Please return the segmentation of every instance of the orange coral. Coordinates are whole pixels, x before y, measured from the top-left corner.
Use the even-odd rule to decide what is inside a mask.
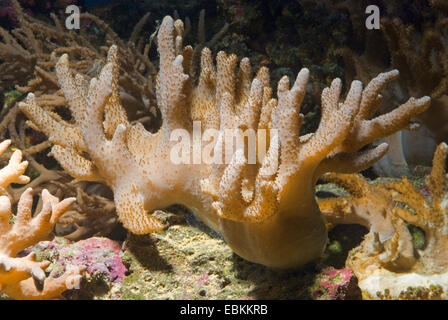
[[[375,186],[370,184],[362,176],[332,174],[326,178],[342,186],[352,193],[352,197],[344,197],[319,200],[319,205],[326,218],[336,223],[361,223],[371,230],[362,243],[350,253],[346,265],[353,269],[359,280],[360,286],[369,298],[405,298],[412,294],[412,290],[407,290],[408,287],[420,287],[429,290],[436,287],[441,289],[438,295],[425,295],[426,298],[447,298],[448,286],[448,262],[447,233],[448,219],[445,163],[448,151],[447,145],[443,143],[438,146],[434,155],[432,172],[426,177],[426,184],[432,197],[431,201],[423,195],[408,178],[404,177],[399,181],[384,182]],[[425,233],[425,245],[421,248],[414,248],[412,237],[407,227],[408,224],[418,227]],[[385,225],[388,234],[388,238],[381,237]]]
[[[15,299],[48,299],[59,298],[62,293],[67,290],[70,283],[74,283],[80,279],[80,270],[71,269],[58,278],[51,276],[47,278],[44,271],[49,265],[49,261],[37,262],[33,253],[25,257],[16,257],[19,252],[40,241],[48,239],[58,218],[68,209],[75,200],[74,198],[68,198],[60,202],[45,189],[42,193],[43,207],[38,215],[32,218],[32,206],[33,202],[32,189],[28,188],[22,195],[20,199],[14,224],[10,225],[11,201],[4,193],[0,197],[0,291]],[[18,149],[13,155],[8,165],[0,171],[0,190],[5,191],[10,183],[27,183],[30,179],[23,174],[27,166],[27,162],[21,162],[21,153]],[[0,143],[0,155],[11,145],[9,140]]]

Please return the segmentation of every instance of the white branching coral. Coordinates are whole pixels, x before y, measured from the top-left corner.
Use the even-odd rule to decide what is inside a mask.
[[[72,75],[66,54],[61,57],[56,67],[59,82],[73,117],[73,122],[65,122],[46,112],[38,105],[32,93],[19,107],[54,144],[52,154],[70,175],[78,179],[103,182],[113,190],[117,213],[126,228],[139,234],[160,230],[164,226],[149,213],[172,204],[182,204],[189,208],[203,221],[222,235],[235,252],[246,259],[272,267],[286,268],[304,264],[320,256],[327,242],[327,231],[314,196],[314,185],[319,176],[328,171],[355,172],[368,167],[387,152],[387,144],[359,152],[360,148],[381,137],[386,136],[408,125],[410,118],[426,109],[430,102],[430,98],[412,99],[388,114],[369,120],[381,102],[380,91],[399,74],[396,70],[378,75],[364,90],[360,81],[353,82],[346,98],[342,101],[342,82],[337,78],[322,94],[322,119],[317,132],[301,137],[299,131],[303,118],[300,108],[308,84],[309,70],[301,69],[291,89],[286,76],[278,83],[277,98],[273,98],[267,68],[261,68],[254,77],[248,58],[241,59],[237,73],[237,56],[218,52],[215,67],[210,49],[202,49],[198,83],[193,78],[192,47],[182,45],[182,21],[164,17],[158,36],[158,49],[160,56],[160,68],[157,78],[157,102],[163,118],[163,125],[157,133],[150,133],[140,124],[130,124],[118,99],[116,46],[110,48],[107,62],[98,79],[93,79],[89,86],[81,75]],[[250,140],[261,150],[267,151],[254,158]],[[203,135],[203,141],[194,134],[195,128]],[[213,161],[203,161],[207,154]],[[208,135],[214,128],[216,135]]]
[[[66,272],[61,277],[55,277],[55,273],[46,278],[44,270],[51,264],[47,261],[37,262],[35,254],[31,253],[24,257],[17,257],[18,253],[41,241],[48,240],[55,224],[60,216],[68,209],[76,198],[68,198],[60,202],[45,189],[42,193],[43,206],[39,214],[32,216],[33,194],[31,188],[26,189],[19,201],[14,223],[10,224],[11,214],[11,202],[6,192],[8,185],[12,183],[26,184],[30,179],[24,175],[28,163],[22,160],[21,150],[16,150],[12,156],[7,166],[0,170],[0,292],[16,299],[50,299],[57,298],[73,284],[80,281],[80,270],[72,269]],[[0,155],[5,152],[12,141],[7,140],[0,143]]]

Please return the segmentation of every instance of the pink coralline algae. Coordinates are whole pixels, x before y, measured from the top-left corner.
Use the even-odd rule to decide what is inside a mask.
[[[53,241],[42,242],[33,247],[29,250],[36,252],[37,256],[47,259],[52,262],[52,267],[59,271],[74,267],[85,268],[88,275],[92,277],[100,277],[107,281],[114,282],[121,282],[127,273],[127,267],[123,264],[122,259],[123,252],[119,244],[112,240],[105,238],[94,237],[74,243],[67,242],[68,240],[58,238]]]
[[[356,277],[351,269],[336,269],[329,267],[324,269],[317,275],[314,286],[312,288],[312,298],[318,300],[356,300],[361,299],[361,291],[358,286],[358,282]]]

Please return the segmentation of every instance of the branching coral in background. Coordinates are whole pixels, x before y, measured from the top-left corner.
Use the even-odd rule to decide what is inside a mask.
[[[117,45],[110,48],[107,63],[103,68],[98,79],[92,79],[89,86],[86,78],[79,74],[73,76],[67,55],[62,56],[56,66],[58,79],[73,116],[73,124],[61,121],[39,107],[33,94],[28,95],[26,102],[20,104],[20,108],[53,143],[52,154],[70,175],[78,179],[105,183],[112,189],[118,217],[130,231],[140,234],[160,230],[164,226],[150,213],[178,202],[193,210],[203,221],[221,234],[236,253],[251,261],[274,267],[286,268],[304,264],[321,255],[327,240],[327,231],[314,197],[314,185],[319,176],[329,171],[354,172],[367,168],[387,152],[387,144],[359,152],[360,148],[379,138],[390,134],[408,125],[411,117],[425,110],[429,106],[430,98],[412,99],[389,113],[369,120],[381,102],[380,92],[387,84],[398,76],[398,71],[383,73],[374,78],[364,90],[360,81],[353,82],[344,102],[341,102],[342,84],[338,78],[322,94],[322,119],[317,132],[299,137],[299,131],[303,118],[300,108],[308,84],[309,70],[301,69],[291,89],[288,77],[283,77],[278,84],[277,99],[272,98],[267,68],[261,68],[254,78],[248,58],[242,59],[236,74],[237,56],[219,52],[215,69],[210,49],[202,49],[200,77],[197,86],[190,75],[193,48],[182,44],[182,22],[165,16],[158,34],[158,46],[160,61],[156,90],[158,107],[162,112],[163,124],[158,133],[150,133],[140,124],[130,124],[118,99],[119,62]],[[268,150],[265,156],[257,158],[253,164],[248,162],[252,156],[247,143],[236,147],[229,142],[243,136],[242,131],[237,129],[251,129],[258,133],[263,129],[276,129],[264,139],[256,134],[255,138],[258,145],[265,141]],[[219,130],[218,138],[203,146],[194,141],[193,128],[199,124],[194,121],[200,121],[202,133],[207,129]],[[179,140],[171,137],[174,132],[181,132],[187,146],[179,150]],[[213,164],[197,158],[200,151],[215,158]],[[230,163],[215,161],[227,151],[231,154]],[[175,162],[176,150],[182,154],[182,162]]]
[[[319,200],[319,207],[330,221],[346,223],[360,223],[370,228],[370,232],[360,246],[352,250],[346,263],[347,267],[353,269],[359,280],[359,286],[369,298],[432,299],[447,298],[448,282],[448,237],[447,233],[448,219],[445,163],[448,151],[447,145],[443,143],[438,146],[434,156],[432,172],[425,179],[431,198],[426,197],[404,176],[401,181],[391,181],[372,186],[360,176],[344,175],[329,175],[328,179],[348,189],[353,195],[352,199],[347,197]],[[418,227],[424,232],[425,242],[421,248],[415,248],[412,236],[408,229],[407,224]],[[381,239],[381,232],[387,225],[388,237]],[[393,233],[389,234],[392,226]]]
[[[55,109],[55,107],[67,105],[65,99],[59,88],[54,68],[58,57],[64,53],[68,54],[72,60],[72,68],[89,80],[98,74],[105,62],[107,49],[95,46],[82,27],[80,33],[66,30],[60,20],[55,14],[50,14],[55,24],[51,25],[25,14],[17,0],[10,0],[17,14],[19,25],[10,33],[0,28],[0,35],[4,41],[0,43],[0,67],[1,87],[14,85],[23,93],[33,92],[39,105],[46,109],[53,118],[60,120],[68,114],[63,108]],[[150,17],[148,12],[135,26],[128,40],[123,40],[101,19],[89,13],[82,13],[80,18],[92,21],[105,33],[107,43],[114,43],[118,44],[119,68],[119,100],[125,105],[128,119],[145,123],[150,122],[149,126],[154,130],[159,126],[160,118],[154,100],[153,84],[156,70],[149,58],[149,51],[153,38],[151,37],[148,43],[139,35]],[[25,132],[26,126],[16,105],[13,104],[0,113],[0,137],[9,137],[15,146],[21,148],[31,167],[39,173],[39,177],[32,182],[33,187],[42,186],[51,181],[60,179],[62,175],[54,170],[49,170],[35,160],[34,154],[43,151],[49,147],[48,140],[30,147]],[[229,25],[225,24],[221,30],[210,41],[206,42],[205,33],[205,12],[203,9],[199,14],[198,43],[192,51],[192,60],[190,73],[193,77],[198,64],[200,50],[205,45],[213,45],[227,30]],[[176,29],[181,37],[191,32],[191,24],[187,18],[188,23],[185,30],[181,24],[177,24]],[[18,189],[15,195],[20,195],[24,190]],[[19,199],[15,196],[14,201]]]
[[[0,88],[15,85],[20,92],[33,92],[37,98],[39,104],[46,107],[65,106],[66,102],[63,95],[58,89],[58,84],[54,70],[55,65],[59,56],[66,53],[71,57],[73,70],[90,78],[97,76],[105,62],[107,48],[96,46],[86,33],[86,27],[81,28],[80,33],[65,29],[58,16],[51,14],[55,25],[51,25],[25,14],[17,0],[11,0],[20,24],[10,32],[0,28],[0,35],[3,40],[0,44],[0,58],[3,62],[0,66],[1,83]],[[154,77],[157,71],[149,57],[152,39],[147,43],[140,34],[143,28],[149,19],[149,13],[143,16],[136,24],[128,40],[124,42],[101,18],[89,13],[81,13],[80,19],[92,21],[103,31],[106,37],[106,44],[115,43],[118,47],[120,75],[118,83],[120,88],[120,99],[127,109],[130,120],[145,117],[157,118],[158,112],[155,107],[154,98]],[[204,45],[214,45],[227,30],[230,25],[226,24],[209,42],[205,41],[205,10],[200,12],[198,33],[199,41],[193,52],[192,73],[196,70],[200,51]],[[189,22],[187,28],[180,31],[183,37],[192,30]],[[158,123],[152,123],[156,128]]]
[[[2,87],[14,85],[22,92],[34,92],[42,106],[62,106],[66,104],[64,97],[58,90],[58,85],[56,77],[53,71],[58,56],[64,53],[69,54],[75,62],[73,66],[76,71],[90,77],[95,76],[104,63],[105,55],[103,48],[94,46],[84,31],[80,33],[66,30],[57,16],[53,12],[51,16],[54,22],[53,26],[25,14],[17,0],[11,0],[18,17],[19,26],[10,32],[0,28],[0,34],[4,41],[0,45],[0,60],[4,60],[0,67],[0,73],[2,77]],[[120,87],[123,92],[121,99],[125,99],[132,115],[139,111],[149,113],[153,96],[153,77],[156,71],[148,56],[149,45],[144,49],[145,44],[139,36],[140,31],[148,19],[149,14],[145,15],[136,25],[128,42],[124,41],[99,18],[89,13],[83,13],[81,18],[93,21],[106,35],[107,39],[119,45],[120,61]],[[22,83],[17,83],[17,79],[21,79]],[[34,73],[35,77],[30,79]]]
[[[50,109],[57,106],[65,106],[66,102],[63,95],[60,91],[54,69],[58,57],[64,53],[68,53],[72,61],[72,68],[78,73],[85,75],[89,79],[98,74],[105,62],[107,48],[101,47],[97,48],[86,35],[85,28],[81,28],[81,33],[66,30],[60,20],[54,13],[50,14],[55,24],[51,25],[25,14],[17,0],[10,0],[17,14],[19,26],[10,32],[0,28],[0,36],[4,39],[0,44],[0,58],[3,62],[0,66],[1,88],[14,85],[23,93],[34,92],[40,106]],[[153,79],[157,71],[148,56],[153,38],[147,43],[140,34],[149,17],[149,13],[145,15],[135,26],[128,41],[123,40],[103,21],[91,13],[82,13],[80,18],[92,21],[103,31],[106,37],[106,43],[114,43],[118,45],[120,76],[119,81],[120,99],[126,107],[127,114],[131,121],[139,117],[141,121],[146,121],[157,116],[157,111],[154,104]],[[197,68],[200,50],[206,45],[214,45],[227,30],[229,25],[225,24],[222,28],[210,41],[206,42],[205,35],[205,13],[203,9],[199,14],[198,43],[194,48],[191,69],[191,75]],[[12,109],[0,123],[0,137],[4,135],[6,129],[18,110]],[[191,24],[187,18],[188,22],[186,28],[178,29],[181,37],[191,32]],[[157,130],[157,122],[153,124]],[[59,118],[58,114],[51,115]]]
[[[53,183],[55,191],[66,196],[75,196],[77,200],[70,210],[61,216],[55,229],[56,234],[72,241],[76,241],[88,238],[94,236],[108,236],[118,224],[118,220],[116,215],[114,201],[108,198],[110,191],[103,184],[90,184],[86,182],[80,182],[76,184],[72,183],[61,183],[56,181]]]
[[[43,240],[48,240],[54,225],[62,214],[68,209],[75,200],[74,198],[68,198],[60,202],[46,190],[42,191],[43,207],[38,215],[32,218],[32,206],[33,202],[32,189],[28,188],[22,195],[18,204],[17,214],[14,223],[10,225],[11,207],[11,202],[7,195],[6,190],[10,183],[27,183],[30,179],[23,174],[27,166],[27,162],[21,162],[21,153],[18,149],[13,155],[8,165],[0,170],[0,292],[16,299],[48,299],[59,298],[63,292],[70,288],[67,286],[80,280],[80,270],[70,270],[57,278],[52,275],[47,279],[44,270],[49,266],[49,262],[36,262],[34,253],[24,257],[17,257],[19,252]],[[10,140],[0,143],[0,155],[8,148]]]
[[[381,29],[377,31],[370,31],[362,37],[364,44],[364,50],[361,55],[358,48],[345,48],[339,51],[344,58],[347,84],[354,79],[368,80],[380,70],[391,67],[400,70],[401,76],[397,83],[384,92],[385,102],[379,110],[386,111],[392,110],[393,106],[411,96],[429,95],[432,99],[431,108],[413,119],[423,124],[419,131],[407,130],[385,139],[391,146],[391,152],[379,162],[375,168],[378,174],[398,177],[404,174],[412,175],[413,167],[417,165],[429,165],[437,144],[448,139],[448,126],[446,125],[448,117],[448,46],[446,40],[448,32],[448,19],[446,14],[429,6],[424,1],[410,3],[409,7],[415,5],[414,11],[418,10],[411,25],[397,17],[399,9],[404,6],[392,1],[382,3],[390,15],[382,11],[381,24]],[[351,16],[354,30],[365,30],[363,23],[359,21],[357,16]],[[436,5],[437,1],[432,1],[430,5]],[[350,7],[351,1],[345,3]]]
[[[54,170],[50,170],[35,160],[34,155],[39,152],[46,150],[50,147],[49,141],[45,141],[39,144],[25,148],[29,145],[26,133],[26,128],[27,128],[25,120],[18,112],[18,108],[13,108],[6,116],[8,133],[14,146],[19,148],[26,159],[35,173],[38,173],[38,177],[32,180],[27,187],[17,187],[13,188],[10,185],[9,189],[12,202],[16,203],[23,192],[28,187],[44,189],[46,184],[49,182],[57,180],[67,176],[63,171]],[[0,156],[0,161],[8,159],[10,155],[7,151],[3,156]]]
[[[430,96],[433,100],[431,108],[420,116],[421,120],[432,132],[437,142],[440,143],[448,138],[448,128],[445,123],[448,116],[448,45],[445,38],[447,35],[447,16],[445,18],[438,16],[434,23],[425,25],[421,33],[410,26],[404,24],[398,19],[384,19],[383,23],[384,27],[384,33],[388,46],[391,57],[392,66],[399,69],[403,75],[401,87],[404,95],[411,95],[425,94]],[[416,70],[421,75],[416,77]]]

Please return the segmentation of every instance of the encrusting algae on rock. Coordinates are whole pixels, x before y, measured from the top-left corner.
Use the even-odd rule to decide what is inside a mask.
[[[121,282],[114,282],[107,293],[94,296],[98,299],[171,299],[204,300],[213,299],[238,300],[293,299],[360,299],[361,295],[357,283],[356,278],[351,270],[327,268],[310,264],[303,268],[280,271],[270,269],[258,264],[251,263],[237,256],[218,235],[188,213],[182,214],[168,211],[153,213],[168,226],[167,230],[139,236],[130,233],[122,245],[124,253],[122,259],[129,271]],[[84,286],[79,295],[83,295]]]

